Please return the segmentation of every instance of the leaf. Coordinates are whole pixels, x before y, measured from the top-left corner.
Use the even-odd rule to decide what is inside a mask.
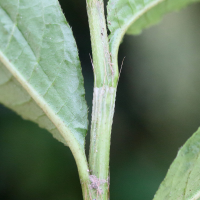
[[[200,127],[193,135],[190,139],[188,139],[184,146],[180,149],[176,158],[170,167],[170,168],[164,180],[161,184],[155,196],[154,195],[154,200],[198,200],[200,197]]]
[[[125,33],[132,34],[139,34],[143,29],[148,27],[160,21],[165,14],[170,12],[179,10],[184,7],[191,3],[197,2],[200,0],[109,0],[107,8],[108,15],[107,19],[110,32],[111,32],[110,37],[110,50],[116,62],[118,50],[120,44],[122,40]]]
[[[57,0],[36,0],[32,1],[28,0],[0,0],[0,102],[15,111],[24,118],[35,122],[52,133],[54,137],[65,144],[70,146],[74,142],[84,150],[84,139],[87,129],[87,108],[85,98],[85,93],[83,85],[83,80],[77,48],[72,32],[62,12],[59,4]]]

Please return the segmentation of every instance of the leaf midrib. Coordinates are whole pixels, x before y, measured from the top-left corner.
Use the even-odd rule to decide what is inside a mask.
[[[192,200],[198,200],[200,196],[200,191],[196,193],[191,199]]]
[[[23,33],[17,25],[18,22],[17,17],[15,21],[13,21],[5,9],[1,6],[1,7],[3,10],[7,15],[12,22],[13,24],[12,31],[9,38],[8,43],[5,49],[4,48],[5,53],[8,47],[9,47],[10,41],[12,37],[13,33],[14,32],[16,28],[20,31],[20,33],[23,37],[25,41],[27,41],[24,35]],[[48,91],[51,87],[55,87],[53,86],[53,82],[56,80],[57,76],[56,76],[47,89],[43,95],[43,97],[45,96]],[[27,44],[28,46],[32,52],[34,56],[36,61],[38,61],[38,59],[39,57],[35,55],[35,54],[32,48],[29,44],[28,41]],[[37,65],[39,66],[41,65],[37,62],[37,63],[34,67],[32,72],[29,78],[27,79],[30,80],[35,69]],[[56,112],[59,113],[59,111],[64,107],[62,106],[66,106],[66,102],[65,100],[61,98],[63,101],[64,102],[60,109]],[[44,37],[43,39],[44,34],[44,30],[43,33],[43,34],[41,42],[42,44]],[[39,50],[40,52],[41,50],[41,46]],[[71,115],[75,115],[72,113],[71,111]],[[18,11],[16,15],[17,16],[18,15]],[[50,119],[52,118],[49,118],[52,122],[54,122]],[[44,9],[44,6],[41,8]],[[47,75],[48,80],[50,81]],[[18,3],[18,7],[19,9],[19,5]],[[43,72],[45,73],[44,70]],[[55,123],[54,125],[56,126]],[[43,6],[43,3],[42,4]],[[42,70],[42,67],[41,68]],[[58,75],[58,72],[57,73]]]
[[[25,79],[15,68],[14,66],[8,59],[0,50],[0,60],[7,68],[16,79],[28,93],[34,100],[36,103],[44,112],[52,122],[57,128],[69,146],[72,141],[76,142],[76,140],[73,136],[71,132],[64,123],[59,117],[59,116],[55,114],[55,113],[51,108],[45,101],[43,97],[38,94],[37,92]],[[67,137],[66,138],[66,133],[69,136]]]

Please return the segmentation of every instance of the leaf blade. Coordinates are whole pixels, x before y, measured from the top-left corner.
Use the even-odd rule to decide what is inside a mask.
[[[179,151],[177,156],[171,165],[166,176],[164,180],[161,184],[157,192],[154,197],[154,200],[172,200],[176,199],[183,200],[187,199],[188,200],[197,200],[200,196],[200,175],[199,171],[200,157],[200,127],[186,142],[183,146]]]
[[[135,21],[134,25],[131,25],[127,31],[127,34],[137,34],[141,33],[144,29],[149,27],[161,21],[165,14],[169,13],[173,11],[178,11],[182,9],[192,3],[199,2],[199,0],[175,0],[177,1],[171,0],[164,0],[166,1],[162,1],[155,6],[151,9],[144,13],[144,16],[139,18],[137,21]]]
[[[190,4],[190,3],[199,2],[199,0],[109,0],[107,8],[108,15],[107,17],[108,27],[111,33],[109,37],[110,39],[110,50],[113,57],[113,63],[117,66],[117,57],[119,46],[125,34],[125,33],[130,34],[139,34],[143,29],[148,27],[160,21],[166,13],[178,10]]]
[[[83,78],[81,73],[80,62],[78,56],[78,52],[72,32],[63,15],[57,0],[38,0],[33,2],[25,0],[21,1],[5,1],[0,1],[0,51],[1,69],[6,66],[9,71],[27,92],[25,96],[28,100],[33,99],[43,111],[40,110],[40,120],[40,126],[50,129],[49,125],[60,140],[68,146],[72,139],[77,142],[81,149],[84,149],[84,139],[87,129],[87,107],[84,97]],[[17,111],[16,106],[11,106],[14,102],[7,103],[5,98],[1,96],[1,102]],[[23,113],[23,118],[29,118],[28,114],[24,114],[24,110],[19,112]],[[23,89],[15,82],[12,87]],[[38,122],[37,120],[32,118],[32,121]],[[57,130],[53,127],[57,126]],[[4,93],[7,92],[4,88]],[[47,121],[49,117],[50,122]],[[58,136],[58,129],[60,133]]]

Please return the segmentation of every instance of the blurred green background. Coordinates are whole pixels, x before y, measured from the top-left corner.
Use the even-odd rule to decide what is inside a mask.
[[[200,4],[195,4],[177,13],[168,14],[160,24],[146,30],[140,36],[125,36],[123,43],[120,48],[119,57],[119,64],[125,58],[118,89],[112,136],[110,168],[111,173],[111,199],[118,200],[124,199],[131,200],[151,200],[158,187],[165,175],[178,150],[184,143],[197,129],[200,125],[200,77],[200,37]],[[82,195],[76,165],[69,149],[57,141],[46,131],[29,121],[25,121],[18,115],[0,105],[0,200],[82,200]],[[78,46],[85,82],[86,96],[91,118],[93,78],[92,68],[89,56],[91,52],[88,24],[85,1],[60,0],[61,6],[72,29]],[[87,153],[90,138],[88,133],[86,141]]]

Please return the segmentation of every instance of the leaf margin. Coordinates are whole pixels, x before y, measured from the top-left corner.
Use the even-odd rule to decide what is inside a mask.
[[[153,200],[162,200],[167,199],[171,200],[176,199],[171,192],[175,192],[175,196],[178,192],[184,194],[178,194],[178,199],[183,200],[187,199],[188,200],[198,200],[200,196],[200,181],[199,183],[199,187],[197,192],[194,191],[194,195],[189,193],[193,190],[191,189],[190,188],[188,192],[188,182],[193,169],[195,168],[195,164],[198,158],[199,159],[200,157],[200,126],[195,133],[191,136],[179,150],[176,157],[170,166],[165,177],[154,196]],[[176,177],[176,173],[177,174],[182,177],[179,177],[179,183],[185,183],[186,185],[182,192],[180,189],[182,187],[176,182],[175,184],[174,182],[174,178]],[[180,170],[182,170],[186,173],[180,174]],[[185,177],[183,176],[188,175],[186,178],[186,183],[185,181]],[[169,183],[170,179],[171,181],[170,187],[169,188]],[[163,194],[168,195],[164,197],[163,198]],[[176,183],[176,187],[172,187],[175,185]],[[167,189],[167,194],[165,194],[165,193]],[[188,162],[188,158],[189,160],[191,162]],[[177,166],[179,167],[177,171]],[[199,179],[200,179],[200,173],[199,175]],[[196,175],[195,178],[198,178]],[[184,164],[184,166],[181,165]]]

